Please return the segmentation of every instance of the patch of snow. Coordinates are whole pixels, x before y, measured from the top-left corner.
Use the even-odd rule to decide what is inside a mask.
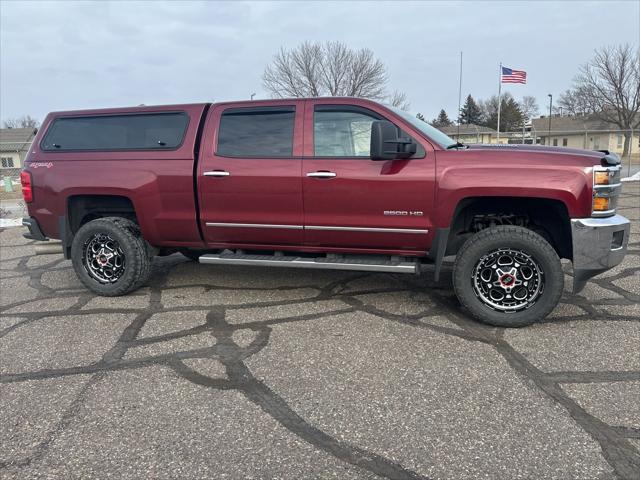
[[[633,175],[629,177],[622,178],[621,181],[625,182],[634,181],[640,181],[640,170]]]
[[[16,218],[12,219],[0,219],[0,228],[6,228],[13,227],[22,226],[22,219],[20,218]]]

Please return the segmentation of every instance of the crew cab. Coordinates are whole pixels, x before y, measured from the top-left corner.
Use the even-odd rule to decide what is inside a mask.
[[[29,238],[40,241],[61,240],[46,251],[61,250],[85,286],[101,296],[119,296],[135,290],[149,280],[154,256],[179,252],[199,263],[373,271],[416,274],[429,270],[438,280],[445,256],[455,255],[452,284],[463,307],[479,321],[500,326],[522,326],[541,320],[553,310],[562,295],[564,282],[561,258],[573,261],[573,290],[578,292],[589,278],[620,263],[626,253],[630,222],[615,212],[620,185],[620,158],[607,152],[523,145],[463,145],[406,112],[365,99],[332,97],[159,106],[60,112],[48,114],[27,156],[21,179],[29,216],[23,220]]]

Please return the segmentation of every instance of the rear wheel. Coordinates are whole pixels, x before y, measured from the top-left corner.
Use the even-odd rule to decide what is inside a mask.
[[[454,289],[463,306],[467,308],[476,319],[488,324],[504,327],[518,327],[528,325],[544,319],[556,306],[562,294],[564,286],[564,278],[559,257],[549,243],[537,233],[522,227],[502,226],[489,228],[478,233],[465,242],[457,256],[453,273]]]
[[[117,217],[105,217],[88,222],[80,228],[74,237],[71,248],[71,255],[74,269],[79,278],[88,289],[102,296],[114,296],[123,295],[136,289],[147,281],[151,272],[151,258],[150,251],[136,223],[128,219]]]

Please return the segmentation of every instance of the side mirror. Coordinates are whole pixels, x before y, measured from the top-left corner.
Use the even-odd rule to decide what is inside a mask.
[[[372,122],[371,132],[370,157],[373,160],[384,160],[405,159],[411,157],[417,150],[417,144],[410,138],[404,138],[398,137],[398,128],[392,123],[388,121],[380,120]]]

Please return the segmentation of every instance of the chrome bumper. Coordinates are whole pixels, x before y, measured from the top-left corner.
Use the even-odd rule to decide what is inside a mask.
[[[573,254],[573,267],[574,273],[573,292],[578,293],[590,278],[619,264],[626,254],[630,231],[630,221],[621,215],[616,215],[606,218],[593,218],[571,219]]]

